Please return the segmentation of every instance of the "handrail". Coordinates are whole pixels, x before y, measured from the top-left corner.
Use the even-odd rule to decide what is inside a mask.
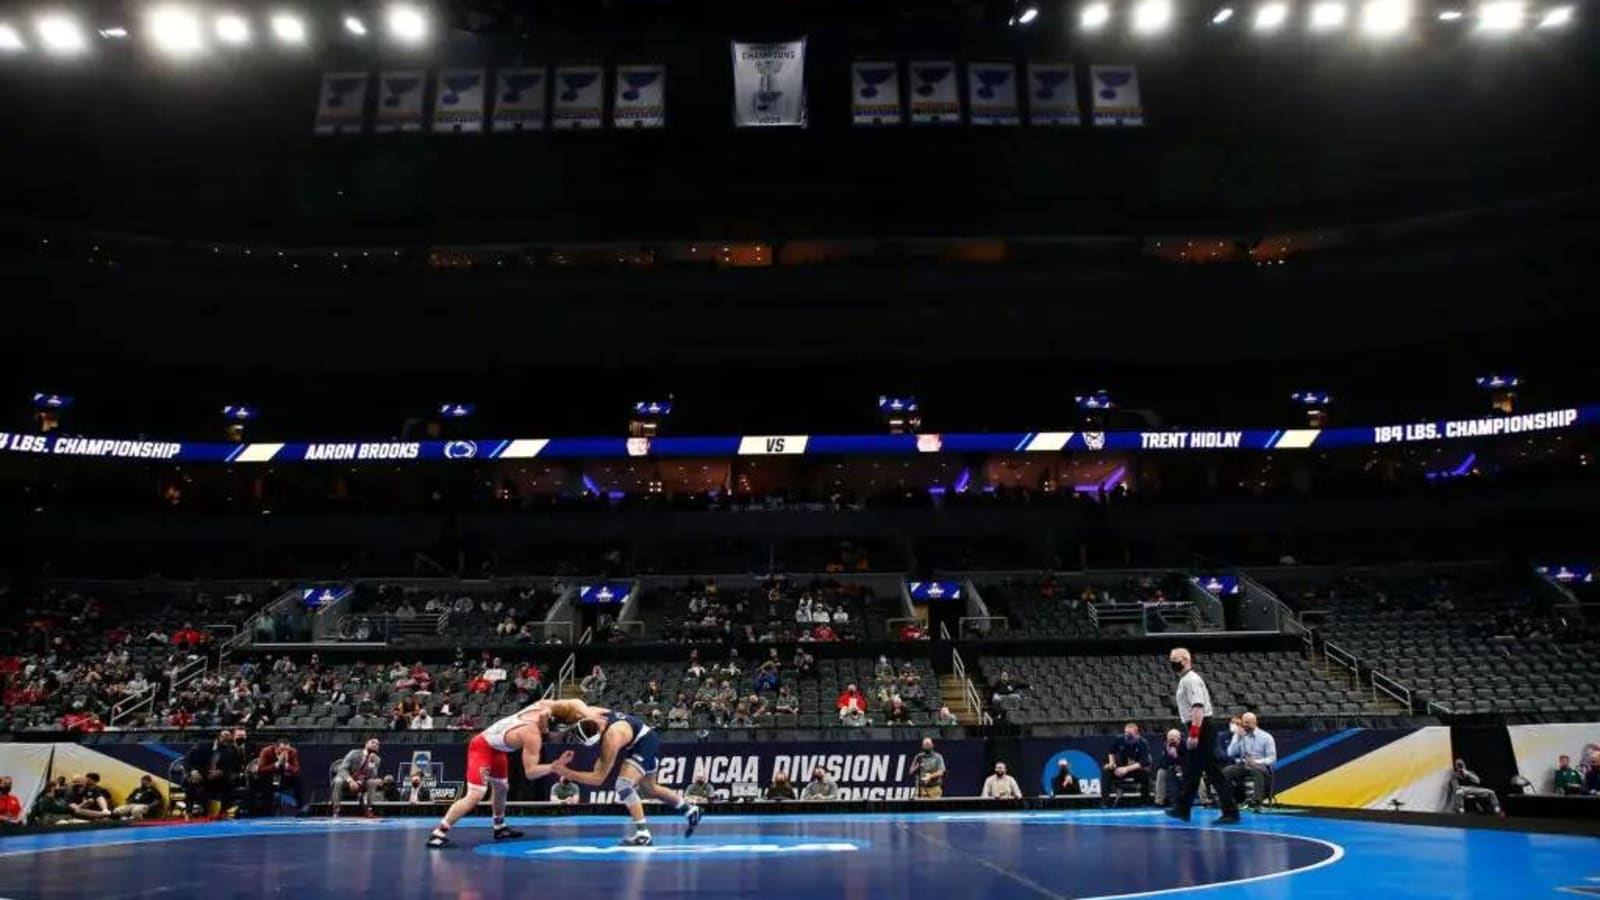
[[[559,698],[562,688],[567,684],[575,680],[576,664],[576,653],[570,653],[558,670],[557,677],[545,694],[548,699],[553,692],[555,697]]]
[[[152,685],[139,695],[125,698],[113,706],[110,712],[110,718],[109,725],[115,727],[132,714],[147,706],[153,709],[155,696],[158,690],[158,685]]]
[[[580,645],[586,645],[592,643],[593,633],[593,626],[586,628],[577,643]]]
[[[1434,714],[1436,710],[1450,716],[1455,715],[1454,710],[1443,703],[1436,700],[1428,700],[1426,707],[1426,711],[1430,714]]]
[[[173,677],[169,689],[169,702],[176,702],[179,689],[204,673],[207,667],[207,660],[205,656],[198,656],[197,658],[186,663],[178,668]]]
[[[1408,713],[1414,709],[1412,693],[1410,689],[1403,684],[1376,670],[1371,670],[1370,674],[1375,691],[1380,690],[1404,704]]]
[[[946,622],[940,620],[939,627],[939,636],[942,641],[949,641],[952,639]]]
[[[969,676],[965,665],[958,651],[952,649],[952,665],[953,673],[961,681],[965,697],[969,705],[985,726],[993,724],[992,716],[984,709],[981,698]]]
[[[1331,662],[1335,662],[1355,673],[1359,673],[1359,659],[1348,651],[1330,641],[1324,641],[1323,648],[1326,658]]]

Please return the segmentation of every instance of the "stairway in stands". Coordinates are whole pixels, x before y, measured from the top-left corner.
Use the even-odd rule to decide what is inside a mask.
[[[947,706],[956,716],[961,724],[974,726],[981,724],[982,711],[971,706],[963,678],[953,674],[942,674],[939,679],[942,705]]]

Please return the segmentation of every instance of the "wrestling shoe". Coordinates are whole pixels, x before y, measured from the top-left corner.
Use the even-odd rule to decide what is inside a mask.
[[[1241,823],[1241,817],[1238,811],[1236,810],[1231,812],[1225,812],[1215,820],[1215,824],[1221,825],[1236,824]]]
[[[1176,808],[1169,808],[1164,811],[1165,815],[1172,818],[1186,823],[1190,821],[1190,812],[1187,810],[1180,810]]]
[[[427,847],[435,849],[448,847],[452,845],[451,840],[445,836],[433,832],[427,842]]]
[[[624,846],[649,846],[653,844],[653,839],[651,835],[648,831],[638,831],[633,834],[620,840],[620,844]]]
[[[692,837],[703,816],[702,810],[697,806],[691,804],[685,812],[684,815],[686,827],[684,835],[685,839]]]
[[[520,838],[524,836],[524,832],[513,828],[508,825],[502,825],[493,829],[493,836],[494,840],[502,840]]]

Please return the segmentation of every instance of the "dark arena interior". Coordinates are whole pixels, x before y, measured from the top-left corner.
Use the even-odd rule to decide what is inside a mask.
[[[1600,250],[1600,6],[1578,0],[6,0],[0,11],[0,291],[7,316],[0,393],[0,898],[881,898],[1482,898],[1600,896],[1600,315],[1592,264]]]

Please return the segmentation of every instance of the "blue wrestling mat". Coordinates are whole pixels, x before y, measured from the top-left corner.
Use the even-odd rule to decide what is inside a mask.
[[[866,815],[708,815],[693,840],[683,840],[681,822],[670,814],[653,816],[655,847],[618,847],[625,820],[603,817],[516,819],[526,838],[495,843],[483,818],[465,821],[452,832],[458,846],[436,852],[422,846],[433,820],[264,820],[16,836],[0,840],[0,898],[259,898],[342,900],[361,897],[583,896],[616,900],[675,897],[779,900],[825,898],[1031,898],[1080,900],[1177,895],[1215,900],[1238,898],[1554,898],[1600,894],[1600,840],[1590,837],[1339,820],[1306,815],[1247,815],[1242,827],[1212,827],[1212,813],[1198,813],[1195,825],[1181,825],[1150,809],[1119,812],[930,813]]]

